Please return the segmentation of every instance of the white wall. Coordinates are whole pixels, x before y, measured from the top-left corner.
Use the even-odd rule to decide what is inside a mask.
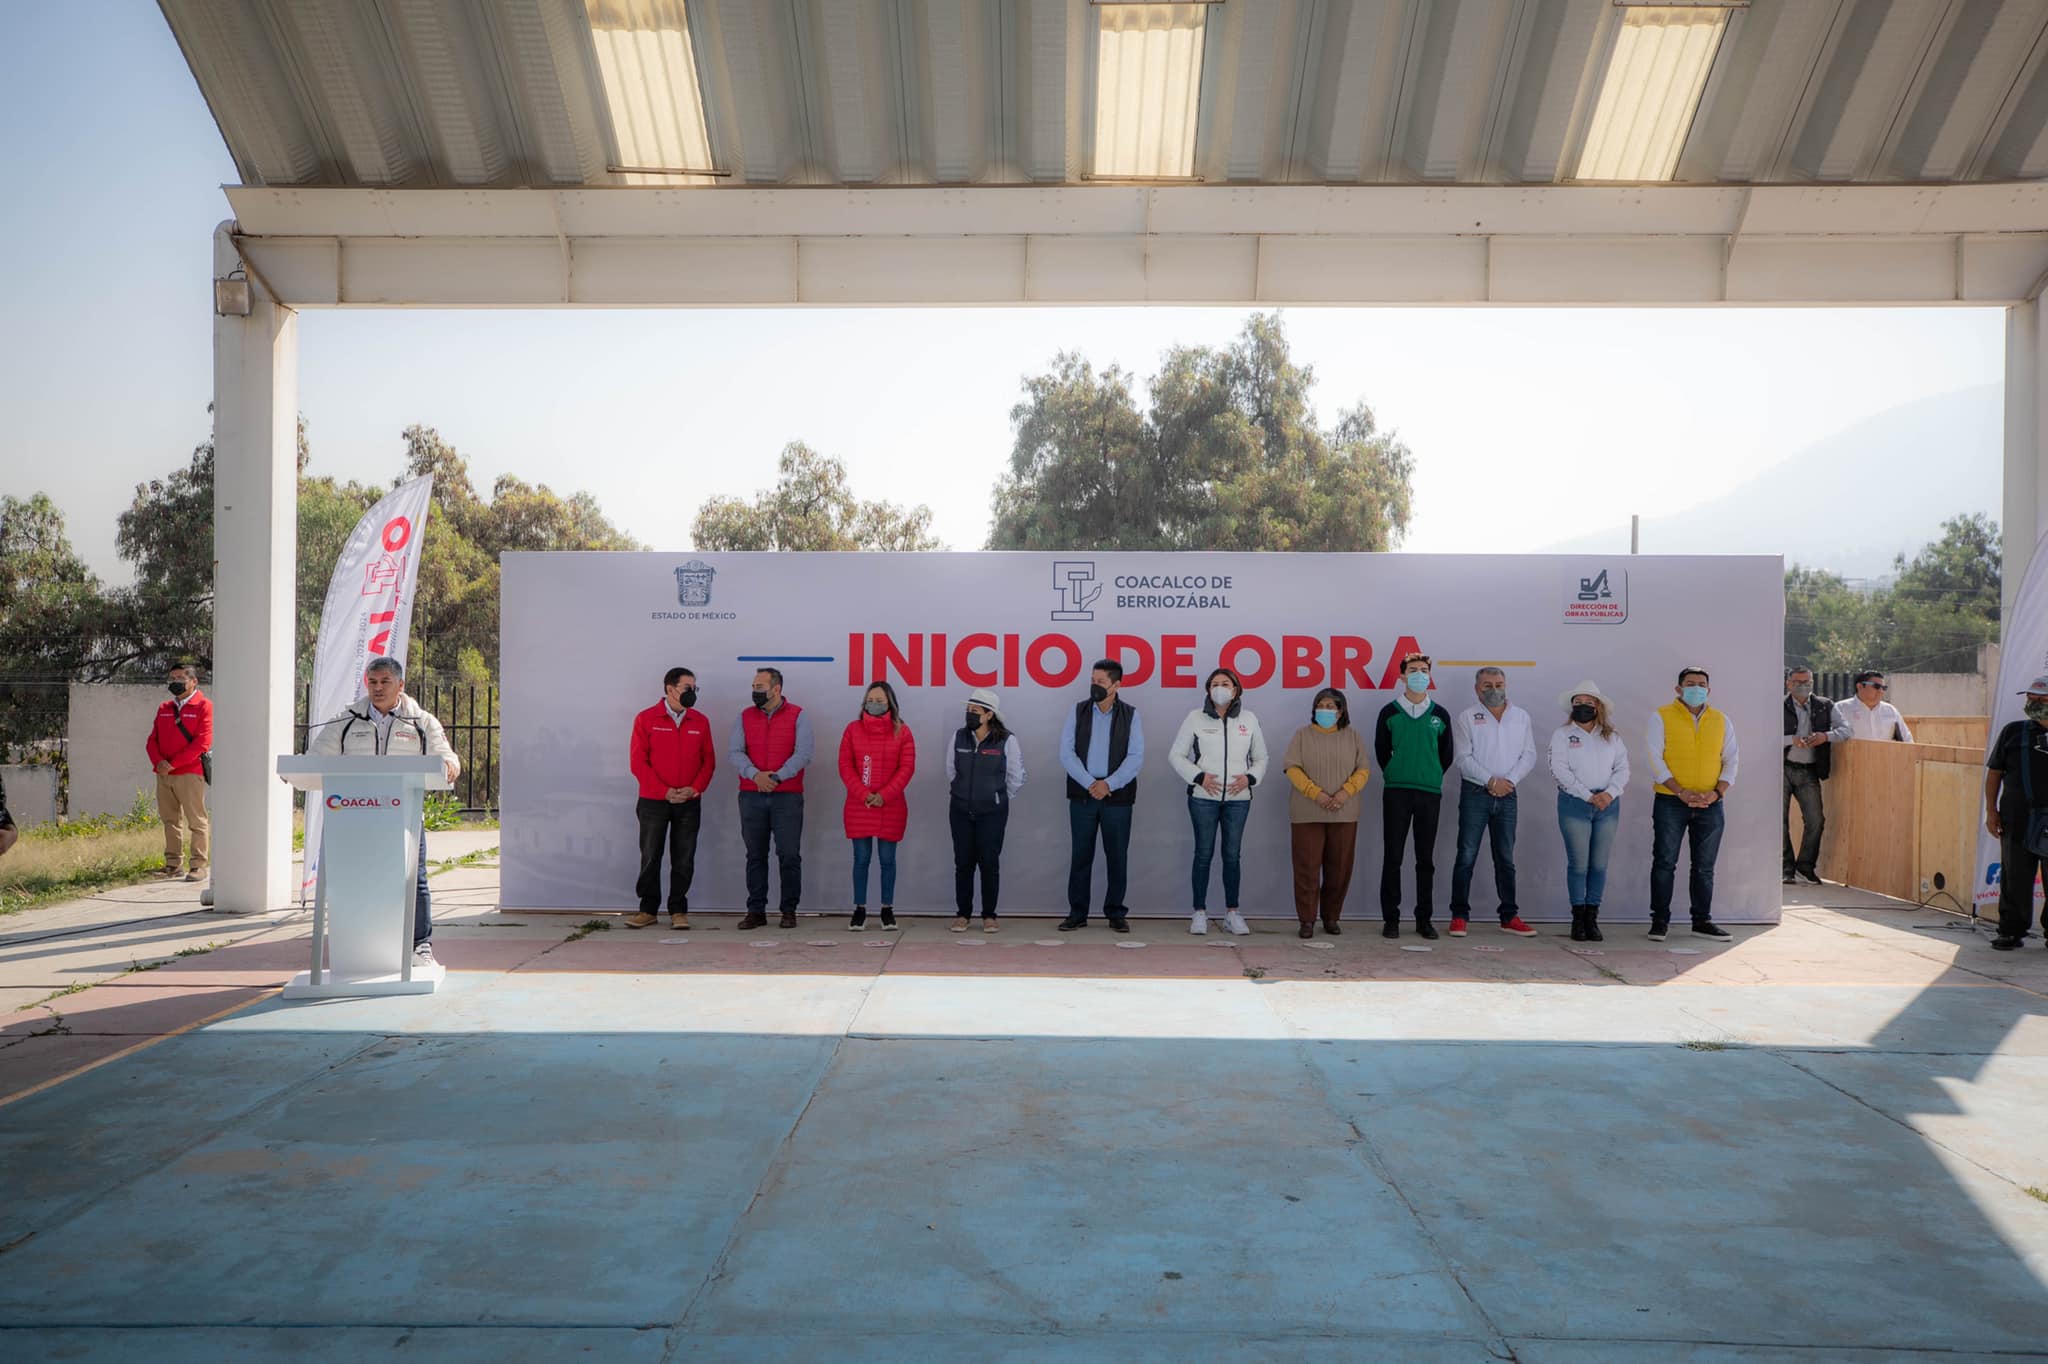
[[[167,694],[161,685],[73,684],[69,689],[68,753],[69,775],[67,814],[72,817],[128,812],[138,791],[153,797],[156,783],[144,748],[156,710]]]
[[[5,781],[7,809],[19,826],[50,822],[56,818],[58,782],[57,769],[49,765],[8,765],[0,768],[0,779]]]
[[[1905,673],[1888,675],[1890,690],[1887,697],[1904,715],[1979,716],[1988,714],[1987,702],[1988,690],[1986,679],[1978,674]]]

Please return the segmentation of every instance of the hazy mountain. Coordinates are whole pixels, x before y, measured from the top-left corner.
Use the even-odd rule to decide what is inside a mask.
[[[1879,578],[1891,573],[1894,554],[1912,554],[1937,536],[1943,519],[1980,511],[2002,520],[2002,389],[1984,384],[1889,409],[1806,448],[1711,502],[1669,516],[1644,518],[1642,550],[1657,553],[1775,553],[1794,563],[1830,570],[1849,578]],[[1609,553],[1628,545],[1628,526],[1624,524],[1548,546],[1548,552]],[[1817,493],[1827,498],[1825,509],[1814,508]]]

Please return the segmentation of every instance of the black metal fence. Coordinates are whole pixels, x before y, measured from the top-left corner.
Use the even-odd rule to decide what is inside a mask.
[[[452,792],[465,814],[495,813],[499,804],[500,750],[497,689],[493,686],[430,683],[416,689],[408,686],[408,693],[441,722],[454,751],[462,763],[462,772]],[[298,749],[304,750],[313,721],[309,714],[313,690],[310,683],[303,685],[298,699],[296,733]]]
[[[1814,680],[1816,694],[1838,701],[1848,698],[1853,694],[1853,671],[1826,671],[1816,673]]]

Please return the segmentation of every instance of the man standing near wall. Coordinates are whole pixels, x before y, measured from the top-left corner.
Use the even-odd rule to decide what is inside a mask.
[[[2000,841],[1999,930],[1991,945],[1997,951],[2019,949],[2033,921],[2034,886],[2044,861],[2039,848],[2028,843],[2033,816],[2048,810],[2048,673],[2036,676],[2025,690],[2024,718],[2007,724],[1999,733],[1988,760],[1985,793],[1987,831]]]
[[[794,929],[801,892],[801,844],[804,804],[804,773],[813,755],[813,728],[803,709],[783,699],[783,674],[776,668],[758,669],[752,684],[751,705],[736,718],[729,739],[729,752],[739,775],[739,816],[746,857],[747,912],[736,928],[747,932],[767,925],[768,852],[772,840],[779,867],[781,929]]]
[[[1454,745],[1461,782],[1456,849],[1450,904],[1450,937],[1465,937],[1470,912],[1469,893],[1482,835],[1489,839],[1502,930],[1520,936],[1537,936],[1518,914],[1514,857],[1518,810],[1517,787],[1534,767],[1537,755],[1531,719],[1523,709],[1508,702],[1505,671],[1491,666],[1478,669],[1474,686],[1479,705],[1462,707],[1454,720]]]
[[[1889,686],[1885,674],[1874,669],[1856,674],[1854,696],[1837,703],[1838,724],[1847,726],[1854,740],[1914,742],[1913,736],[1896,707],[1884,698]]]
[[[1650,940],[1663,942],[1667,937],[1680,844],[1690,840],[1689,899],[1693,935],[1728,943],[1732,936],[1711,921],[1714,869],[1726,821],[1722,801],[1737,772],[1739,755],[1734,727],[1727,715],[1709,705],[1710,679],[1706,669],[1688,665],[1678,675],[1675,700],[1650,714],[1647,750],[1654,781]]]
[[[1817,872],[1817,860],[1825,824],[1822,785],[1831,773],[1832,746],[1851,738],[1849,723],[1831,699],[1815,695],[1813,672],[1807,667],[1794,667],[1785,674],[1784,731],[1784,831],[1782,855],[1783,883],[1790,885],[1801,879],[1812,885],[1823,884]],[[1790,836],[1790,809],[1796,800],[1802,819],[1802,838],[1796,854]]]
[[[638,911],[624,921],[630,929],[654,926],[661,903],[661,863],[664,846],[669,854],[670,882],[667,904],[673,929],[688,930],[688,892],[693,879],[694,856],[700,830],[702,797],[715,772],[715,748],[708,719],[694,708],[697,700],[696,678],[689,669],[674,666],[664,676],[664,699],[634,716],[629,742],[629,767],[638,784],[636,811],[639,838]]]
[[[1422,653],[1411,653],[1402,658],[1403,690],[1379,712],[1374,741],[1375,755],[1384,775],[1383,814],[1383,858],[1380,891],[1384,938],[1400,937],[1401,861],[1412,826],[1414,835],[1416,932],[1427,940],[1440,936],[1433,926],[1433,850],[1439,823],[1444,775],[1454,763],[1452,720],[1445,708],[1428,698],[1431,659]]]
[[[199,692],[195,667],[182,661],[167,669],[166,682],[172,698],[159,706],[145,747],[156,776],[157,802],[165,836],[166,852],[162,876],[196,882],[206,879],[210,847],[210,827],[207,809],[207,781],[213,722],[211,701]],[[190,848],[188,861],[184,844],[188,827]]]
[[[1128,933],[1126,894],[1128,854],[1137,778],[1144,758],[1144,740],[1141,719],[1133,706],[1120,700],[1121,664],[1106,658],[1093,666],[1089,698],[1074,705],[1064,724],[1059,757],[1065,772],[1070,815],[1069,915],[1057,926],[1062,933],[1083,928],[1089,918],[1095,845],[1099,833],[1106,864],[1104,914],[1114,932]]]

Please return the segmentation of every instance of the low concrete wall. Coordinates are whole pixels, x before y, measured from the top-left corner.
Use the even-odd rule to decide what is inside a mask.
[[[1947,716],[1989,715],[1987,680],[1978,674],[1894,673],[1887,677],[1890,688],[1886,698],[1904,714]]]
[[[74,817],[102,814],[126,814],[139,792],[153,799],[156,783],[144,749],[157,707],[168,695],[160,685],[73,684],[69,690],[67,815]]]
[[[43,765],[30,766],[8,765],[0,768],[0,779],[5,782],[7,809],[17,824],[23,826],[53,821],[58,814],[58,774],[55,766]]]

